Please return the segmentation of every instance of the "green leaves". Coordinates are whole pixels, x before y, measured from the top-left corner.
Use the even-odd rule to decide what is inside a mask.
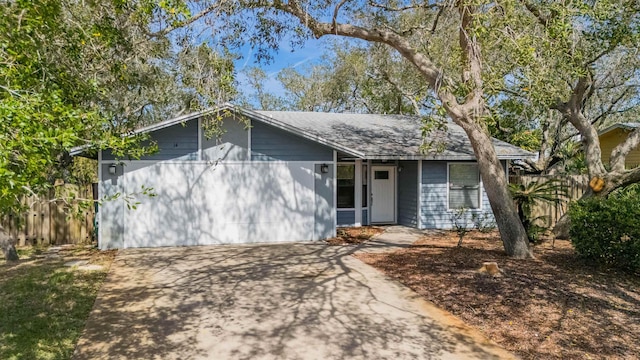
[[[587,259],[609,266],[616,267],[632,271],[640,271],[640,229],[637,225],[637,220],[640,215],[640,206],[638,186],[619,192],[608,198],[593,198],[580,201],[572,204],[569,209],[569,215],[571,220],[570,237],[572,243],[578,254]]]

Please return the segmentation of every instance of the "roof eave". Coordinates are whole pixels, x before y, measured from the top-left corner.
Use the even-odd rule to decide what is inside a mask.
[[[601,136],[618,128],[626,130],[634,130],[640,127],[640,123],[637,125],[632,126],[628,123],[618,123],[610,126],[598,132],[598,136]]]

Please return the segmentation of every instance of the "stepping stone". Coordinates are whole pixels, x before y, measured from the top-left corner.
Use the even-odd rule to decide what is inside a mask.
[[[64,266],[70,267],[77,266],[81,266],[86,265],[90,262],[87,260],[72,260],[74,261],[69,261],[64,264]]]
[[[78,270],[89,271],[100,271],[104,270],[104,267],[100,265],[94,264],[88,264],[84,265],[81,265],[77,267]]]

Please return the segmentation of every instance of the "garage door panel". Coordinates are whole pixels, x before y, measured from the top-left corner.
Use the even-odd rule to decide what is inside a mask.
[[[159,163],[126,172],[123,179],[125,193],[139,192],[142,185],[153,187],[157,197],[141,197],[136,210],[125,210],[125,247],[174,246],[229,243],[267,242],[306,240],[313,238],[315,202],[313,163],[243,163],[210,165],[187,163]]]

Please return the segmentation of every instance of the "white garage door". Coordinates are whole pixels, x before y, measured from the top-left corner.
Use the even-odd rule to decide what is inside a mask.
[[[244,163],[221,163],[214,166],[203,163],[165,163],[128,165],[122,178],[122,189],[125,194],[139,192],[142,185],[154,188],[157,197],[140,197],[140,203],[135,210],[124,209],[123,247],[183,246],[228,243],[281,242],[313,239],[315,198],[314,185],[314,164],[309,162],[248,162]]]

